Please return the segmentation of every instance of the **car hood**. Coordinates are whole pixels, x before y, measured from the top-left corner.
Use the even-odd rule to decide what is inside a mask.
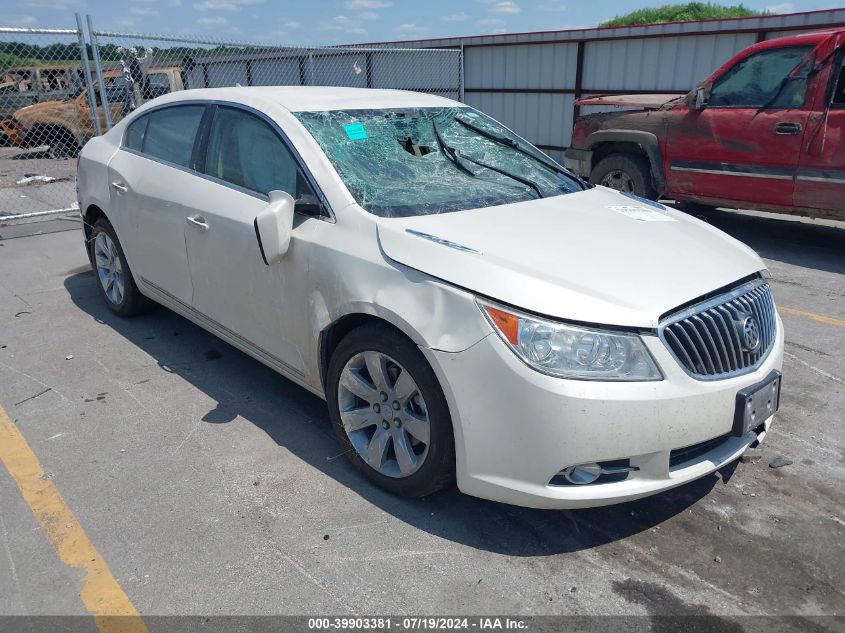
[[[407,218],[378,218],[378,236],[384,254],[394,261],[492,299],[543,315],[587,323],[648,328],[655,328],[662,315],[687,302],[764,269],[764,264],[750,248],[707,224],[678,211],[597,186],[583,192],[487,208]]]
[[[576,105],[581,106],[619,106],[640,108],[645,110],[658,109],[667,103],[679,99],[684,94],[667,93],[665,94],[642,94],[620,95],[605,95],[583,98],[576,101]]]

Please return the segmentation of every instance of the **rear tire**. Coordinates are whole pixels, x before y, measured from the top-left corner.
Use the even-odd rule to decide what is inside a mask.
[[[96,275],[100,292],[110,310],[119,316],[130,317],[145,313],[155,304],[142,295],[136,285],[121,245],[111,224],[105,217],[100,217],[92,228],[88,245],[90,258]]]
[[[455,480],[455,455],[452,423],[445,397],[434,372],[416,345],[398,332],[384,325],[368,324],[353,330],[339,343],[330,360],[327,373],[327,401],[331,420],[338,440],[353,463],[370,481],[395,494],[408,497],[420,497],[435,493]]]
[[[650,166],[646,158],[634,154],[616,153],[607,156],[599,161],[591,171],[590,180],[592,184],[601,185],[652,200],[657,200],[657,193],[653,186]]]

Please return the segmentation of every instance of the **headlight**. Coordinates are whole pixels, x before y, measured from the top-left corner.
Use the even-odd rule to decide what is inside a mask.
[[[546,320],[520,313],[508,308],[479,300],[478,304],[485,316],[500,336],[523,362],[540,372],[565,378],[614,381],[638,381],[661,380],[662,376],[640,337],[636,334],[614,332],[569,325]]]

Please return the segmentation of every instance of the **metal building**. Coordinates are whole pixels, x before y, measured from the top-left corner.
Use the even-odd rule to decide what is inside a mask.
[[[845,25],[845,8],[763,17],[672,23],[645,26],[553,31],[377,43],[383,45],[417,48],[462,48],[464,52],[464,101],[498,119],[557,158],[569,144],[573,121],[578,111],[573,101],[588,94],[665,92],[684,93],[743,48],[762,40],[800,32]]]

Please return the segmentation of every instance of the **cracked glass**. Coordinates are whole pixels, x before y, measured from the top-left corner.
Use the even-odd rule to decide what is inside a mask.
[[[468,107],[299,112],[294,114],[317,141],[360,206],[372,213],[386,217],[402,217],[432,214],[506,204],[571,193],[586,188],[584,184],[537,149],[488,117]]]

